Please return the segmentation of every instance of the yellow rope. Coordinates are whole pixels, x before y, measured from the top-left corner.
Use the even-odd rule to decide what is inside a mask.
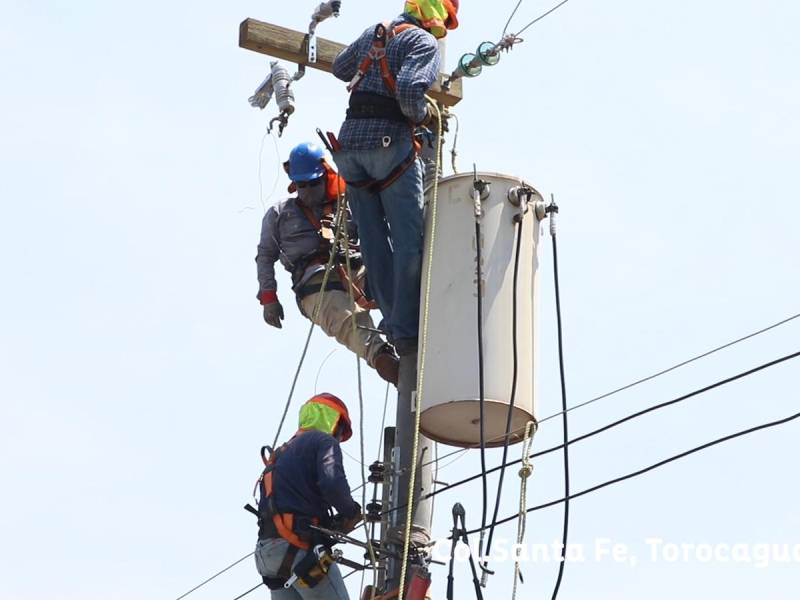
[[[399,588],[399,598],[404,597],[404,589],[407,573],[407,563],[410,544],[410,536],[412,525],[413,497],[416,480],[417,458],[420,431],[422,391],[423,387],[427,339],[433,254],[436,226],[438,191],[438,178],[441,161],[442,137],[442,114],[436,102],[426,95],[426,99],[436,108],[438,123],[436,159],[436,166],[434,177],[432,201],[430,206],[431,216],[431,229],[428,249],[428,261],[423,304],[422,309],[422,336],[420,342],[419,369],[416,389],[415,422],[414,438],[411,455],[412,462],[409,482],[406,518]]]

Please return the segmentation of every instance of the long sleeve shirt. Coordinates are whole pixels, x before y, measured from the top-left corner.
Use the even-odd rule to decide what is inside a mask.
[[[306,264],[309,258],[320,252],[320,236],[317,230],[309,221],[299,206],[296,198],[290,198],[270,207],[262,220],[261,234],[256,257],[257,273],[259,285],[258,297],[263,303],[265,296],[276,293],[277,287],[274,264],[279,261],[292,276],[293,289],[299,288],[315,274],[325,268],[324,264]],[[348,230],[351,240],[357,239],[356,227],[348,210]],[[322,204],[312,207],[318,219],[322,217]]]
[[[287,512],[318,518],[324,521],[327,517],[328,509],[332,507],[341,515],[346,518],[352,517],[358,514],[358,505],[352,498],[343,465],[341,449],[338,441],[332,435],[312,430],[300,433],[293,438],[277,459],[273,472],[273,498],[277,512]]]
[[[437,78],[440,66],[440,58],[437,42],[433,35],[420,27],[413,27],[398,34],[387,43],[386,52],[390,70],[396,80],[396,98],[404,115],[413,123],[418,123],[425,118],[425,94]],[[398,140],[409,138],[413,132],[407,124],[385,119],[346,119],[341,128],[338,139],[344,149],[363,150],[381,147],[384,135]],[[375,29],[373,25],[364,31],[358,39],[343,50],[334,60],[333,73],[337,78],[350,82],[372,46]],[[360,91],[374,93],[391,97],[391,93],[387,88],[381,76],[378,62],[374,62],[356,89]],[[403,22],[416,24],[415,20],[405,14],[391,22],[389,29]]]

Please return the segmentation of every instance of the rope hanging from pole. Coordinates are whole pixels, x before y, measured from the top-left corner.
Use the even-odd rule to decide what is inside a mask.
[[[412,525],[413,498],[416,481],[417,463],[417,456],[419,449],[419,445],[422,397],[424,379],[427,344],[428,324],[430,308],[431,280],[435,242],[438,193],[438,173],[441,166],[440,162],[442,142],[442,118],[441,111],[437,103],[426,95],[427,100],[436,108],[438,128],[437,133],[436,172],[437,176],[434,178],[432,199],[430,207],[431,215],[431,230],[428,242],[428,261],[425,285],[422,304],[422,333],[419,350],[419,370],[417,377],[414,438],[411,455],[412,458],[408,489],[406,519],[404,530],[403,549],[401,557],[401,570],[398,591],[402,599],[405,586]]]
[[[526,426],[523,443],[522,454],[522,466],[519,471],[520,485],[519,517],[517,530],[516,543],[516,548],[520,547],[524,540],[527,514],[526,512],[527,504],[527,481],[533,471],[533,466],[528,456],[533,437],[536,432],[538,427],[535,421],[529,421]],[[512,600],[516,600],[517,587],[518,582],[524,583],[520,567],[520,557],[517,553],[514,558],[514,578],[512,590]]]

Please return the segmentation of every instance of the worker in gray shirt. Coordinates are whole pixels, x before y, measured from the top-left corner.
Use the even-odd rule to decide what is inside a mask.
[[[359,254],[351,252],[351,278],[344,267],[345,257],[337,252],[323,292],[322,287],[326,268],[335,236],[334,223],[338,200],[345,190],[345,183],[325,160],[323,150],[312,143],[301,143],[292,150],[286,167],[292,183],[290,190],[297,190],[297,195],[270,207],[262,222],[261,236],[256,258],[259,287],[258,299],[262,303],[265,323],[281,329],[285,311],[278,299],[274,265],[279,260],[292,277],[292,286],[300,311],[329,335],[364,359],[386,381],[397,384],[399,360],[392,345],[383,340],[374,325],[369,312],[370,304],[363,289],[363,268],[358,268]],[[351,245],[356,242],[355,227],[347,215]]]

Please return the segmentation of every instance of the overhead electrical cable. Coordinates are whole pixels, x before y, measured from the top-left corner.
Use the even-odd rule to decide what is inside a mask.
[[[549,226],[552,243],[554,283],[557,324],[558,353],[562,406],[563,450],[564,480],[565,493],[564,512],[562,535],[561,554],[557,578],[551,600],[556,600],[562,582],[566,561],[567,541],[568,543],[570,482],[569,461],[569,443],[567,401],[563,346],[563,335],[558,266],[556,225],[556,217],[558,213],[558,208],[551,194],[551,202],[547,209],[549,213]]]
[[[515,222],[517,231],[512,283],[512,317],[511,321],[512,359],[512,378],[508,409],[507,410],[503,449],[500,473],[498,482],[492,521],[496,520],[498,516],[507,461],[513,415],[515,405],[518,379],[518,334],[517,330],[518,310],[518,281],[520,258],[524,220],[524,211]],[[490,556],[495,527],[490,527],[488,535],[486,549],[486,556]]]
[[[702,353],[652,374],[568,408],[566,412],[571,412],[612,396],[657,378],[728,348],[758,336],[800,318],[800,312],[753,332]],[[457,455],[465,455],[469,448],[462,448],[440,456],[437,460],[441,461]],[[561,415],[563,411],[559,411],[537,421],[540,425]],[[491,441],[497,441],[503,438],[499,437]],[[431,463],[424,463],[425,467]]]
[[[505,37],[506,34],[511,21],[517,12],[517,11],[521,5],[523,0],[518,0],[512,12],[508,18],[501,34],[501,38]]]
[[[763,328],[702,353],[655,373],[581,403],[568,408],[566,412],[571,412],[632,388],[646,382],[669,373],[701,359],[779,327],[794,320],[800,318],[800,313],[795,314]],[[561,411],[539,420],[540,424],[561,415]]]
[[[207,584],[232,568],[245,560],[254,554],[252,551],[240,558],[226,567],[194,587],[177,598],[175,600],[181,600]]]
[[[702,394],[782,363],[800,357],[800,351],[797,351],[722,380],[671,400],[654,405],[575,438],[567,442],[571,445],[609,430],[631,420]],[[444,492],[481,478],[482,474],[478,473],[436,490],[423,497],[425,499],[437,494]],[[565,444],[561,444],[530,454],[528,458],[537,458],[562,449]],[[519,464],[523,461],[519,459],[509,462],[507,466]],[[502,467],[498,466],[490,469],[486,473],[498,471]],[[390,510],[396,510],[405,506],[403,505]]]
[[[264,585],[264,583],[262,582],[245,592],[235,597],[233,600],[239,600],[247,596],[251,593],[255,591]]]
[[[518,36],[519,35],[532,26],[536,23],[548,16],[554,12],[568,2],[570,0],[562,0],[562,1],[547,11],[531,21],[527,24],[514,35]]]
[[[590,494],[615,484],[638,477],[668,464],[725,442],[763,430],[786,424],[800,418],[800,411],[784,418],[762,424],[721,437],[653,464],[649,466],[630,473],[604,482],[573,494],[566,498],[561,498],[529,508],[525,512],[529,514]],[[519,519],[519,514],[515,514],[492,523],[495,526],[500,525]],[[263,585],[259,585],[233,600],[238,600]],[[465,532],[468,535],[479,533],[479,528]]]
[[[690,398],[779,364],[800,357],[800,350],[768,362],[675,399],[651,407],[571,440],[569,444],[578,442],[608,430],[632,419]],[[739,436],[770,427],[786,423],[800,417],[799,413],[789,417],[727,436],[661,462],[655,465],[629,475],[609,481],[584,491],[570,495],[571,500],[606,486],[643,473],[684,456]],[[480,478],[482,474],[477,474],[442,487],[420,498],[427,499]],[[181,600],[193,592],[229,570],[252,555],[252,551],[179,597],[175,600]],[[530,458],[537,458],[561,449],[563,444],[527,455]],[[563,502],[563,498],[533,508],[527,511],[539,510]],[[404,504],[382,512],[382,516],[406,507]],[[515,515],[509,518],[494,522],[493,525],[499,525],[514,519],[519,515]],[[507,466],[522,463],[522,459],[510,462]],[[489,473],[499,470],[499,466],[489,469]]]
[[[569,500],[573,500],[597,491],[608,486],[640,476],[663,466],[722,443],[766,429],[783,425],[800,418],[800,411],[784,418],[762,424],[719,438],[663,460],[649,466],[602,483],[573,494],[568,498],[562,498],[532,507],[526,510],[528,514],[554,506]],[[515,514],[494,523],[500,525],[517,519],[519,515]],[[476,533],[477,530],[467,532],[471,534]]]
[[[477,340],[478,373],[479,387],[479,439],[481,472],[483,473],[482,482],[482,496],[481,531],[479,538],[478,553],[479,557],[485,556],[483,551],[485,530],[488,516],[488,483],[486,475],[485,405],[485,390],[483,342],[483,310],[482,259],[481,252],[482,240],[480,219],[481,219],[480,191],[478,185],[476,167],[473,166],[474,177],[475,231],[476,254]],[[479,565],[485,577],[487,572],[485,560],[480,560]]]

